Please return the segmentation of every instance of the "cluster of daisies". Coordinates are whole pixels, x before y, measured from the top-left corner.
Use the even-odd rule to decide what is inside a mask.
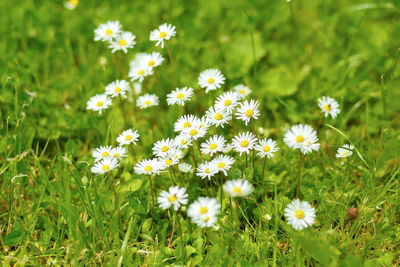
[[[232,198],[249,196],[253,190],[252,184],[246,179],[229,180],[228,173],[235,163],[234,154],[245,155],[247,168],[247,155],[251,153],[265,160],[271,158],[279,149],[276,141],[270,138],[259,139],[255,131],[254,122],[260,117],[259,102],[253,99],[246,99],[252,90],[240,83],[227,92],[222,93],[201,117],[186,113],[174,123],[175,136],[157,141],[152,145],[153,157],[140,160],[134,167],[135,174],[148,176],[151,182],[152,176],[165,172],[169,172],[173,186],[159,194],[157,201],[162,210],[172,208],[176,211],[189,202],[188,195],[185,188],[177,186],[174,179],[176,167],[181,173],[189,173],[195,171],[196,176],[203,178],[207,187],[207,181],[212,181],[215,175],[220,174],[221,188]],[[107,146],[98,148],[92,153],[96,163],[92,168],[93,173],[104,174],[118,167],[120,159],[126,156],[127,151],[124,145],[136,144],[140,134],[130,129],[123,132],[117,139],[118,147]],[[201,196],[190,204],[186,214],[200,227],[212,227],[216,225],[221,206],[217,199],[206,196]],[[284,141],[288,147],[299,150],[303,154],[319,151],[317,132],[309,125],[299,124],[291,127],[284,135]],[[129,77],[135,88],[139,88],[145,77],[152,75],[164,60],[160,53],[152,52],[151,54],[139,53],[130,63]],[[99,26],[95,32],[95,39],[109,42],[114,52],[120,50],[126,53],[128,48],[133,47],[135,38],[126,38],[129,34],[122,32],[120,22],[108,22]],[[100,113],[111,104],[113,97],[123,99],[131,89],[128,80],[118,80],[106,86],[105,94],[93,96],[87,103],[87,108]],[[288,221],[295,229],[300,230],[314,224],[315,210],[309,203],[295,199],[285,208],[285,215]],[[207,69],[200,73],[197,84],[207,93],[222,88],[226,79],[219,69]],[[174,88],[167,96],[166,101],[169,105],[183,106],[195,96],[195,89],[188,87]],[[168,47],[167,40],[176,35],[175,26],[164,24],[150,33],[150,40],[156,42],[156,46]],[[318,105],[325,117],[330,116],[334,119],[340,112],[339,105],[333,98],[323,97],[318,100]],[[231,127],[234,133],[235,120],[242,121],[249,130],[237,133],[230,141],[218,133],[218,128]],[[147,94],[137,97],[137,106],[142,109],[158,105],[160,100],[156,94]],[[337,150],[337,157],[346,157],[351,155],[353,146],[345,145]],[[185,155],[191,155],[194,166],[184,161]],[[202,162],[197,165],[194,152],[196,148]],[[154,197],[153,189],[151,188],[152,197]]]

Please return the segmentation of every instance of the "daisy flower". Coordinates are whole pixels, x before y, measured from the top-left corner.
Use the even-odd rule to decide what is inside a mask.
[[[119,166],[118,160],[110,157],[106,157],[108,158],[103,158],[103,159],[95,163],[93,167],[91,168],[91,172],[95,174],[103,174],[109,172],[113,170]]]
[[[105,94],[99,94],[90,98],[87,103],[87,110],[89,110],[98,111],[101,115],[103,110],[108,108],[112,103],[111,99]]]
[[[211,157],[214,153],[221,152],[222,152],[225,146],[226,141],[224,137],[216,134],[203,143],[201,145],[201,152],[205,154],[209,154]]]
[[[244,197],[249,195],[252,191],[252,186],[247,180],[243,179],[239,179],[235,180],[228,180],[223,186],[223,190],[228,193],[230,197]]]
[[[206,121],[198,119],[194,120],[191,126],[187,128],[186,129],[185,127],[183,132],[189,135],[193,140],[197,140],[197,139],[205,136],[207,132],[208,126],[208,125],[207,121]]]
[[[182,133],[175,137],[174,142],[174,146],[179,148],[182,149],[188,148],[188,146],[190,146],[192,142],[190,135],[189,135],[185,133]]]
[[[185,102],[186,101],[190,100],[193,94],[194,93],[192,88],[184,87],[180,89],[178,88],[167,95],[167,101],[168,105],[172,105],[177,104],[183,106],[184,106]]]
[[[222,74],[218,69],[207,69],[200,73],[198,80],[198,84],[199,84],[201,88],[205,88],[207,94],[210,91],[215,90],[220,87],[224,84],[225,78]]]
[[[200,197],[189,206],[187,214],[193,221],[201,227],[210,227],[214,226],[215,222],[218,221],[216,217],[221,207],[216,198],[212,198],[204,197]]]
[[[278,148],[277,145],[276,141],[275,141],[270,138],[268,139],[264,138],[263,140],[259,140],[258,144],[255,146],[255,150],[259,152],[258,153],[257,155],[261,158],[265,158],[264,157],[270,158],[274,156],[274,153],[278,151],[279,150],[279,146]]]
[[[130,70],[128,76],[129,76],[132,82],[137,81],[140,83],[142,83],[145,77],[153,74],[152,68],[147,67],[146,65],[141,64],[129,69]]]
[[[214,165],[218,172],[220,171],[224,173],[225,176],[227,176],[227,172],[231,167],[234,162],[234,160],[232,157],[223,155],[219,155],[219,156],[215,158],[210,162]]]
[[[153,94],[145,94],[145,95],[138,97],[137,102],[137,106],[142,109],[144,109],[153,106],[157,106],[159,103],[159,99],[157,95]]]
[[[232,143],[233,148],[236,152],[240,152],[240,157],[244,151],[248,155],[252,149],[253,150],[258,139],[257,138],[253,133],[249,132],[243,132],[245,133],[240,133],[233,138]]]
[[[286,219],[291,226],[296,230],[301,230],[310,226],[314,223],[315,215],[315,210],[308,202],[304,201],[300,201],[299,199],[295,199],[289,204],[285,210],[285,215]]]
[[[147,66],[151,68],[156,67],[161,65],[164,60],[164,59],[161,54],[162,53],[157,52],[153,52],[150,54],[146,54],[146,55],[142,60],[143,63],[141,64],[146,64]]]
[[[168,191],[164,191],[160,192],[160,196],[157,199],[158,202],[161,208],[164,210],[168,209],[173,206],[174,210],[177,211],[181,205],[186,205],[188,201],[188,196],[185,188],[181,188],[177,186],[173,187],[170,187]]]
[[[95,36],[94,40],[97,41],[111,41],[120,33],[121,29],[121,25],[119,21],[107,21],[106,23],[99,25],[99,26],[95,31]]]
[[[169,153],[174,150],[175,144],[174,139],[171,139],[167,138],[169,139],[164,139],[156,142],[153,147],[153,154],[158,157],[162,157],[167,155]]]
[[[193,168],[190,164],[186,163],[180,163],[178,166],[179,171],[181,171],[183,173],[188,173],[193,171]]]
[[[112,147],[110,146],[100,146],[100,147],[95,149],[92,154],[95,160],[95,162],[102,160],[102,159],[110,157],[112,153]]]
[[[121,146],[119,146],[117,147],[112,149],[111,152],[111,157],[115,158],[116,159],[121,159],[127,156],[127,149]]]
[[[214,176],[218,171],[215,166],[216,165],[211,162],[204,162],[197,167],[196,171],[196,175],[202,178],[203,179],[207,178],[210,180],[212,176]]]
[[[318,105],[320,108],[325,117],[328,117],[328,115],[331,115],[332,118],[335,118],[340,112],[339,106],[338,102],[334,99],[330,97],[322,96],[324,97],[319,98],[318,101]]]
[[[115,38],[114,40],[110,41],[109,46],[110,49],[112,49],[111,53],[115,53],[116,51],[120,51],[120,50],[126,53],[128,52],[127,49],[133,48],[136,43],[135,39],[137,37],[130,32],[120,32]]]
[[[226,111],[226,112],[230,114],[234,111],[235,107],[239,104],[240,97],[238,93],[236,92],[229,91],[219,96],[215,104],[215,108],[218,109],[222,109]]]
[[[316,132],[312,127],[308,125],[299,124],[293,126],[285,133],[284,137],[284,141],[289,147],[294,149],[301,148],[306,140],[312,140],[316,138],[317,137],[317,133]]]
[[[222,152],[224,153],[228,153],[232,151],[233,147],[231,143],[227,143],[224,148]]]
[[[140,95],[142,92],[142,84],[139,82],[134,82],[133,85],[133,91],[135,95]]]
[[[174,124],[174,131],[177,132],[181,132],[188,128],[192,127],[192,126],[196,120],[198,120],[199,119],[195,116],[190,114],[189,115],[185,115],[179,118]]]
[[[156,45],[157,46],[161,45],[161,48],[164,48],[164,40],[168,40],[172,37],[176,35],[175,26],[173,26],[170,24],[165,23],[161,25],[160,24],[159,28],[154,30],[150,32],[150,41],[155,41],[157,42]]]
[[[242,84],[238,84],[240,85],[237,85],[232,89],[239,94],[240,98],[244,99],[247,96],[251,93],[251,90],[246,86]]]
[[[300,148],[300,151],[304,154],[310,153],[310,152],[314,151],[318,151],[321,144],[317,143],[318,139],[317,137],[312,137],[312,138],[305,140]]]
[[[117,137],[116,141],[120,144],[118,145],[127,145],[132,143],[135,146],[140,136],[136,130],[129,129],[124,131]]]
[[[338,148],[336,156],[338,158],[343,158],[351,156],[353,153],[353,151],[351,151],[355,148],[351,145],[346,144],[342,146],[343,147]]]
[[[79,0],[69,0],[65,2],[64,5],[66,8],[72,10],[76,8],[79,4]]]
[[[223,109],[216,109],[212,106],[207,110],[205,115],[209,122],[217,127],[220,126],[223,128],[224,126],[224,124],[228,123],[229,120],[231,120],[231,117],[229,113]]]
[[[112,97],[116,97],[120,96],[124,98],[128,98],[127,97],[126,93],[131,89],[129,83],[125,80],[117,80],[107,85],[105,89],[107,95],[108,95]]]
[[[245,125],[247,126],[248,122],[252,119],[257,119],[260,114],[258,108],[259,104],[258,101],[250,100],[250,102],[246,100],[242,103],[240,103],[240,105],[237,110],[236,115],[237,119],[239,119],[245,121]]]
[[[156,159],[144,159],[136,164],[134,168],[135,173],[138,174],[151,175],[155,174],[159,174],[161,169],[161,165],[159,161]]]

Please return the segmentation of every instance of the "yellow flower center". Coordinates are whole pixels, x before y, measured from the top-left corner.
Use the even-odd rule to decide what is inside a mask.
[[[75,7],[79,4],[79,0],[69,0],[69,4],[74,7]],[[107,31],[106,34],[107,36]]]
[[[177,199],[176,195],[171,195],[171,197],[170,195],[168,199],[170,203],[172,203],[176,201]]]
[[[103,165],[102,168],[103,171],[108,171],[110,168],[110,166],[108,165]]]
[[[192,129],[189,134],[192,136],[193,136],[197,135],[198,131],[194,129]]]
[[[211,84],[215,82],[215,79],[214,78],[210,78],[206,81],[210,84]]]
[[[220,113],[216,113],[214,117],[217,121],[218,119],[218,121],[223,119],[223,115]]]
[[[121,155],[119,153],[115,153],[113,156],[115,158],[117,158]]]
[[[331,105],[327,104],[326,106],[325,104],[323,108],[325,109],[323,110],[330,111],[332,110]]]
[[[208,208],[204,206],[203,205],[200,209],[200,213],[202,214],[206,214],[208,212]]]
[[[301,219],[303,219],[305,216],[305,214],[303,210],[297,210],[295,214],[296,218]]]
[[[150,60],[149,62],[148,60],[148,66],[150,67],[154,65],[155,63],[155,61],[154,60]]]
[[[213,143],[211,145],[210,143],[209,149],[214,150],[217,148],[217,144]]]
[[[182,99],[185,95],[182,93],[178,93],[176,97],[178,98],[176,99]]]
[[[105,151],[105,152],[102,153],[102,157],[108,157],[109,155],[109,153]]]
[[[103,106],[105,104],[101,101],[98,101],[96,105],[99,107]]]
[[[204,220],[206,222],[208,222],[210,219],[209,215],[208,217],[207,215]]]
[[[171,159],[167,159],[166,161],[165,159],[165,164],[168,165],[169,165],[173,162],[172,161]]]
[[[186,128],[191,127],[191,123],[189,122],[185,122],[184,124],[184,128]]]
[[[154,169],[150,166],[149,165],[145,166],[144,170],[147,172],[149,172],[153,170]]]
[[[123,39],[119,40],[118,44],[120,45],[118,46],[124,46],[128,43],[124,40]]]
[[[130,141],[132,138],[132,136],[131,135],[127,135],[125,138],[126,141]]]
[[[184,139],[183,140],[182,139],[180,143],[182,144],[180,145],[184,145],[188,142]]]
[[[167,152],[169,149],[169,147],[167,146],[163,146],[161,149],[162,152]]]
[[[232,101],[229,99],[228,99],[224,101],[224,105],[227,106],[231,105]]]
[[[223,162],[219,162],[221,163],[218,163],[217,167],[220,168],[221,168],[225,167],[225,163]]]
[[[206,173],[210,173],[210,169],[209,168],[205,168],[204,172]]]
[[[305,139],[302,135],[298,135],[296,138],[296,142],[299,143],[303,142]]]
[[[239,90],[240,94],[245,94],[246,92],[246,90],[245,89],[241,89]]]
[[[167,33],[165,32],[160,32],[160,38],[164,38],[167,37]]]
[[[113,32],[111,29],[107,29],[105,33],[106,33],[106,36],[108,36],[114,33]]]
[[[239,187],[235,186],[233,189],[233,192],[238,194],[242,194],[242,189]]]
[[[147,106],[151,105],[151,101],[149,100],[148,100],[143,103]]]
[[[250,109],[248,109],[245,113],[245,114],[247,117],[251,117],[254,113],[254,111]]]
[[[140,75],[142,75],[146,72],[143,70],[139,70],[138,73]]]
[[[264,146],[263,149],[264,152],[268,152],[272,149],[268,146]]]
[[[348,151],[344,151],[343,154],[345,157],[348,153]]]
[[[243,147],[247,147],[249,144],[250,143],[246,140],[242,140],[244,141],[241,141],[240,145]]]
[[[119,87],[115,87],[115,91],[114,89],[115,93],[117,93],[121,92],[122,89]]]

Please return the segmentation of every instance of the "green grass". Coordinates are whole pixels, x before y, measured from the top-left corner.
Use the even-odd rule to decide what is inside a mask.
[[[263,136],[276,139],[281,149],[267,164],[266,173],[262,178],[262,160],[256,160],[255,168],[245,168],[244,159],[234,152],[236,163],[228,175],[229,179],[245,176],[256,188],[249,199],[239,199],[231,218],[228,198],[225,194],[218,223],[219,230],[199,228],[182,214],[184,254],[187,266],[289,266],[316,265],[339,266],[392,266],[400,263],[400,186],[400,100],[398,59],[400,28],[400,5],[395,1],[353,1],[347,0],[303,1],[227,1],[223,0],[185,1],[82,1],[73,12],[64,8],[62,1],[29,0],[25,1],[0,1],[0,117],[0,261],[2,266],[45,265],[102,265],[147,266],[181,264],[181,237],[173,212],[155,208],[155,224],[150,215],[151,203],[148,178],[136,175],[133,170],[136,161],[131,154],[113,176],[93,176],[91,150],[112,141],[125,127],[120,107],[116,103],[106,114],[110,123],[109,138],[102,117],[86,110],[86,101],[92,96],[103,91],[106,84],[117,79],[127,79],[127,61],[139,52],[161,51],[166,59],[166,50],[157,49],[148,39],[149,32],[165,21],[177,27],[177,36],[169,42],[175,62],[178,87],[190,86],[196,89],[196,95],[187,107],[187,112],[201,116],[223,90],[206,95],[197,85],[197,76],[205,68],[219,68],[227,78],[224,91],[239,83],[246,83],[252,90],[251,98],[261,101],[261,115],[254,126],[264,128]],[[138,159],[149,158],[154,141],[174,136],[173,123],[183,113],[179,107],[166,105],[165,96],[172,88],[170,64],[167,59],[159,69],[160,90],[157,91],[153,76],[146,78],[142,90],[159,94],[161,106],[139,111],[128,102],[127,123],[141,134],[140,144],[134,148]],[[316,209],[316,223],[302,232],[293,230],[284,219],[283,210],[293,197],[299,156],[282,142],[287,127],[296,123],[307,123],[317,129],[321,144],[320,152],[307,155],[302,172],[301,192]],[[102,22],[118,19],[125,29],[137,35],[137,45],[126,56],[113,54],[102,42],[93,42],[93,31]],[[342,111],[338,118],[321,120],[316,100],[323,95],[334,97],[341,105]],[[188,175],[185,183],[178,177],[179,185],[188,188],[189,204],[206,192],[198,177]],[[347,162],[335,158],[336,148],[346,142],[352,142],[358,150]],[[154,180],[157,193],[171,186],[167,172]],[[346,209],[353,206],[360,211],[355,221],[347,218]],[[222,132],[227,139],[232,139],[231,127],[225,127]],[[246,129],[243,122],[236,121],[237,131]],[[190,154],[183,159],[192,164]],[[115,184],[117,199],[112,192]],[[174,235],[169,244],[173,226]]]

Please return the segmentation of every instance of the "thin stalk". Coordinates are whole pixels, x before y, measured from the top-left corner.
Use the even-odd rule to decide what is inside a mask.
[[[176,83],[175,68],[173,59],[172,54],[170,50],[169,46],[167,42],[165,42],[169,58],[171,65],[171,69],[173,81],[173,87],[175,90],[176,86]]]
[[[154,214],[155,203],[154,198],[154,194],[152,180],[150,174],[149,176],[150,186],[152,198],[152,215],[153,219],[155,219]]]
[[[395,60],[392,68],[391,76],[391,80],[393,80],[395,72],[396,67],[398,60],[400,49],[399,47],[396,52]]]
[[[173,185],[176,186],[176,185],[172,172],[171,167],[167,169],[169,169],[169,171],[171,180]]]
[[[181,250],[182,258],[181,256],[182,266],[184,266],[184,257],[185,259],[184,251],[184,247],[183,232],[181,224],[178,213],[178,211],[176,211],[176,220],[178,221],[179,231],[180,229],[181,241]]]
[[[255,174],[255,151],[253,148],[252,153],[252,160],[253,160],[252,164],[254,172]],[[254,136],[258,137],[257,136],[255,132],[255,124],[253,119],[252,122],[252,129]]]
[[[235,135],[235,131],[234,116],[234,111],[232,111],[232,129],[233,137]]]
[[[190,146],[189,149],[193,162],[193,163],[195,167],[195,171],[197,168],[197,164],[195,159],[194,150],[192,146]]]
[[[187,114],[185,106],[183,104],[182,108],[184,116],[185,115]]]
[[[125,128],[129,127],[128,126],[128,121],[127,117],[128,111],[127,113],[126,108],[124,104],[123,98],[121,96],[119,97],[121,106],[121,110],[123,114],[124,124]]]
[[[125,251],[128,241],[129,237],[132,227],[133,217],[131,217],[129,222],[127,231],[125,235],[123,243],[121,247],[121,251],[120,253],[121,255],[118,261],[118,265],[116,266],[120,267],[122,264],[122,262]]]
[[[247,153],[245,153],[246,166],[246,170],[248,166]]]
[[[298,198],[300,198],[301,193],[300,190],[301,171],[303,165],[304,157],[304,156],[300,150],[299,152],[299,166],[297,175],[297,179],[296,196]]]
[[[266,166],[267,156],[265,156],[263,162],[263,168],[262,175],[262,179],[264,179],[265,170]]]
[[[220,176],[220,189],[221,191],[220,196],[220,201],[222,207],[223,195],[223,174],[221,171]]]
[[[275,182],[274,189],[274,233],[275,243],[273,246],[273,267],[275,267],[277,264],[277,256],[278,236],[277,238],[278,230],[278,219],[277,200],[277,185]]]
[[[202,154],[198,140],[196,138],[195,142],[196,140],[196,144],[200,155],[200,157],[203,164],[204,162]]]

